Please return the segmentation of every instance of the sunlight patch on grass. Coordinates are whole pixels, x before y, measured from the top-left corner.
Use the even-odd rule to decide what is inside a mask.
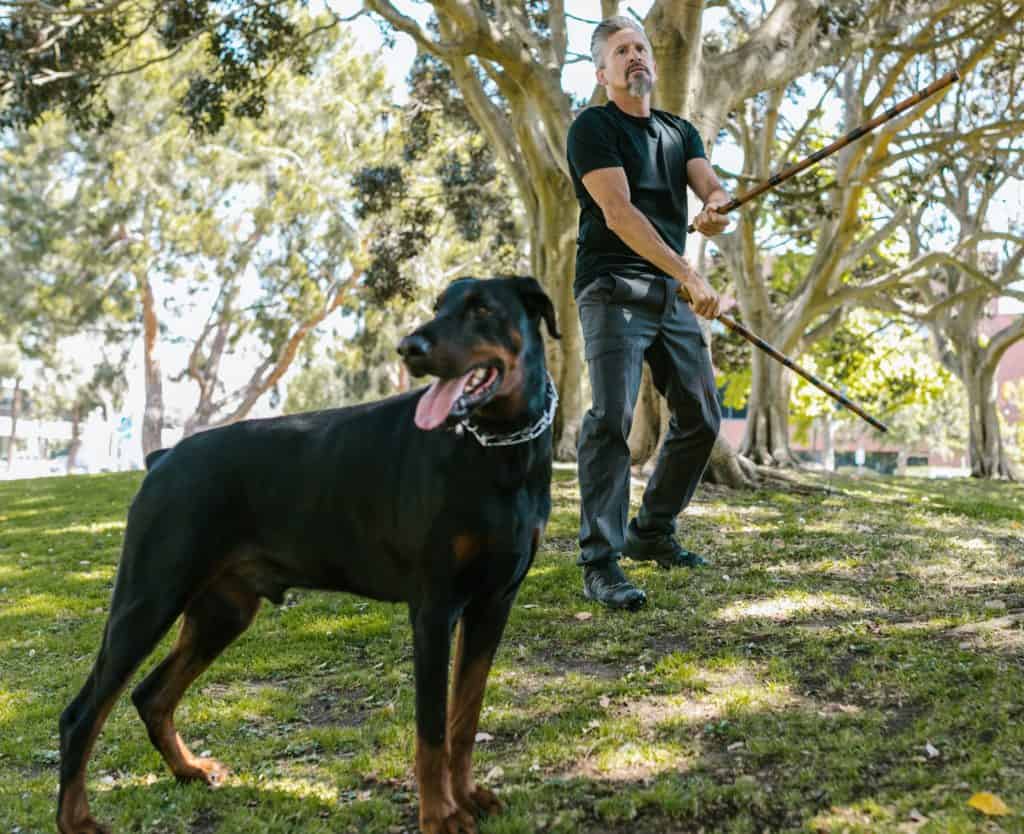
[[[304,623],[300,629],[303,634],[317,634],[333,638],[360,637],[365,639],[390,634],[394,618],[378,611],[367,611],[351,615],[340,614],[329,617],[319,617],[312,621]]]
[[[721,622],[735,622],[758,619],[778,622],[792,619],[809,614],[867,612],[872,609],[864,601],[850,596],[835,594],[810,594],[792,591],[766,599],[737,601],[720,610],[714,619]]]
[[[814,831],[824,834],[828,832],[842,832],[852,834],[856,832],[872,832],[877,830],[877,825],[885,820],[889,815],[885,813],[872,802],[868,801],[857,805],[840,807],[833,806],[828,811],[820,813],[810,821],[810,825]]]
[[[22,597],[13,601],[2,609],[4,618],[19,616],[43,617],[55,619],[68,616],[78,609],[81,598],[48,593],[46,594],[33,594]],[[83,576],[76,572],[68,575]],[[105,575],[98,578],[106,578]]]
[[[23,572],[20,567],[10,566],[4,566],[0,565],[0,582],[5,582],[18,579]]]
[[[602,751],[582,763],[575,775],[593,776],[616,780],[648,778],[670,770],[676,772],[687,769],[684,755],[681,751],[654,744],[637,741],[628,741],[613,748]]]
[[[32,694],[24,690],[9,690],[5,689],[0,691],[0,724],[4,724],[9,723],[15,719],[18,710],[32,701]]]
[[[38,531],[38,535],[54,537],[77,533],[82,534],[100,534],[123,533],[126,527],[126,521],[95,522],[88,524],[73,524],[60,528],[49,528]]]
[[[336,782],[306,778],[302,779],[291,777],[243,776],[228,776],[227,782],[235,785],[280,792],[298,798],[314,798],[326,803],[336,803],[338,798],[338,792]]]

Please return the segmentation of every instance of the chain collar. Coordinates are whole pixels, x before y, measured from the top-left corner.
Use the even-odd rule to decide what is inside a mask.
[[[470,418],[465,419],[455,426],[453,430],[459,435],[466,431],[473,435],[482,446],[504,446],[515,445],[531,441],[545,432],[553,423],[558,403],[558,396],[556,388],[550,373],[548,373],[545,397],[545,411],[537,421],[523,428],[507,434],[492,434],[473,424]]]

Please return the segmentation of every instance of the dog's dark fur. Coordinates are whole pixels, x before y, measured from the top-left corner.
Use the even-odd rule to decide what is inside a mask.
[[[61,766],[57,821],[62,834],[89,834],[103,830],[90,815],[85,789],[86,762],[105,718],[130,676],[181,614],[180,636],[169,655],[131,693],[152,740],[177,778],[218,784],[227,772],[218,762],[193,755],[177,734],[172,716],[185,690],[251,622],[263,596],[278,603],[291,586],[347,591],[375,599],[408,603],[413,632],[417,730],[416,773],[420,791],[420,827],[425,833],[475,831],[474,815],[500,809],[498,798],[472,780],[471,756],[486,679],[516,593],[531,564],[550,511],[551,430],[519,446],[483,447],[472,436],[443,429],[423,431],[413,423],[423,389],[366,405],[236,424],[189,437],[169,451],[148,456],[149,471],[130,509],[120,565],[100,651],[86,683],[60,718]],[[529,424],[544,411],[546,377],[540,319],[557,338],[552,304],[533,278],[456,280],[439,298],[434,319],[403,340],[400,350],[412,372],[450,379],[481,365],[500,370],[499,384],[477,403],[464,396],[453,405],[449,423],[469,412],[480,425],[497,432]],[[450,700],[447,691],[451,636],[460,622]]]

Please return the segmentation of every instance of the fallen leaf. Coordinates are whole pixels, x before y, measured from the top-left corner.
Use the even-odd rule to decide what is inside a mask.
[[[575,615],[575,619],[581,621],[586,621],[592,618],[593,614],[591,612],[587,612],[579,612]]]
[[[599,702],[601,707],[605,709],[609,708],[611,704],[610,698],[605,695],[600,698]]]
[[[486,782],[495,782],[499,781],[503,778],[504,774],[503,768],[499,766],[495,766],[488,771],[484,777]]]
[[[484,732],[477,732],[475,736],[475,743],[485,743],[491,741],[495,738],[491,734]]]
[[[980,792],[974,794],[970,799],[967,804],[986,815],[993,816],[1004,816],[1010,813],[1008,808],[1002,800],[996,795],[986,792]]]
[[[928,741],[925,746],[925,751],[927,755],[931,760],[940,756],[940,751],[936,748]]]
[[[909,819],[915,822],[924,822],[928,820],[927,816],[923,815],[919,810],[915,808],[910,811],[908,815]]]

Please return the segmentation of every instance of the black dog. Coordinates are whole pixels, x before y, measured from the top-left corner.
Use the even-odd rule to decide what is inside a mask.
[[[414,638],[417,740],[415,771],[420,793],[420,828],[429,834],[475,831],[475,814],[500,810],[498,798],[472,780],[471,757],[486,680],[516,593],[533,560],[550,511],[551,425],[557,399],[545,368],[539,320],[558,338],[552,303],[532,277],[455,280],[438,299],[435,318],[404,339],[398,348],[412,373],[440,377],[431,387],[362,406],[239,423],[193,436],[146,459],[150,469],[130,509],[121,560],[100,651],[87,682],[60,718],[61,763],[57,823],[62,834],[90,834],[103,830],[90,815],[85,789],[86,762],[105,718],[135,669],[182,613],[180,637],[169,655],[134,689],[132,697],[153,742],[177,778],[218,784],[226,772],[218,762],[193,756],[176,731],[172,716],[185,690],[251,622],[263,596],[278,603],[289,586],[348,591],[375,599],[408,603]],[[450,703],[447,691],[451,636],[460,620]]]

